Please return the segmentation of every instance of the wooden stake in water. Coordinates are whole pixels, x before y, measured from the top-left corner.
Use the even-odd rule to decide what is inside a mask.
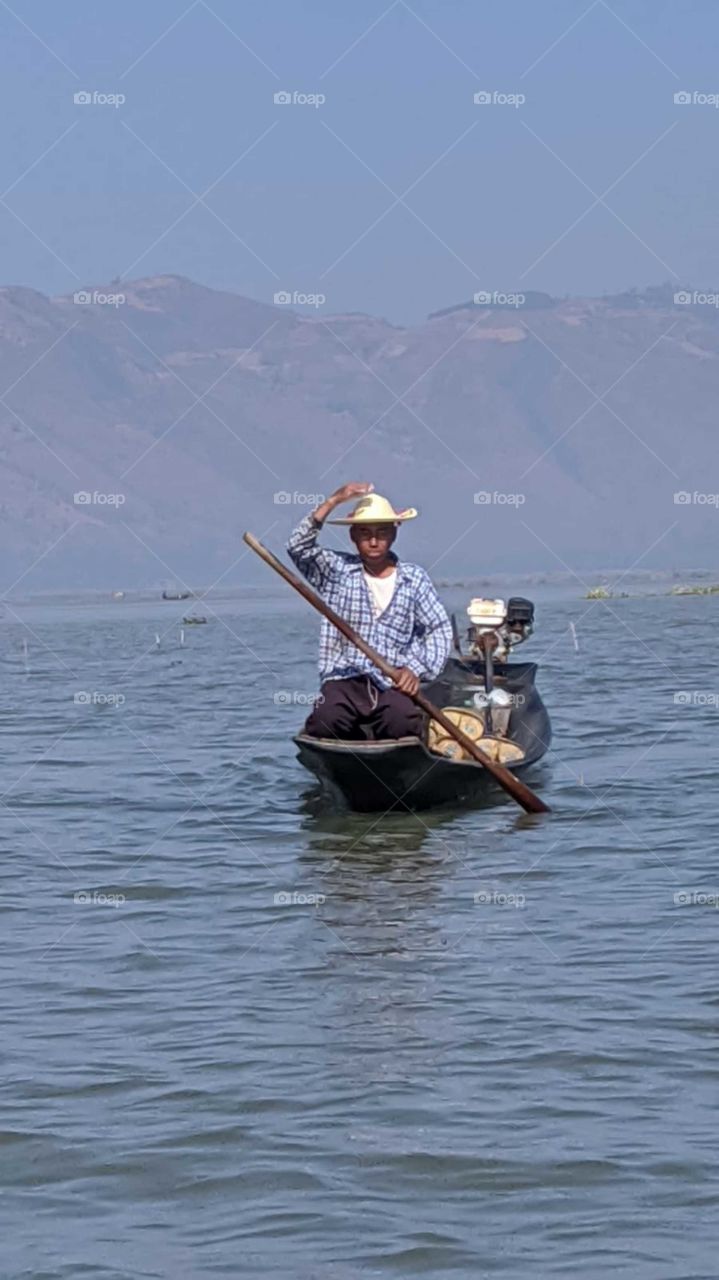
[[[26,676],[30,674],[29,661],[29,656],[28,643],[26,638],[23,638],[23,652],[25,672]]]
[[[180,646],[184,648],[185,638],[185,633],[184,628],[180,628]]]
[[[576,652],[579,652],[579,644],[575,625],[573,621],[570,621],[569,625]]]

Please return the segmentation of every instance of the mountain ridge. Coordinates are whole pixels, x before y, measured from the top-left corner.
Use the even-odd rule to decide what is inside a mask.
[[[421,559],[439,575],[586,567],[609,562],[687,566],[711,559],[718,507],[694,498],[717,490],[714,406],[719,396],[719,313],[715,304],[674,302],[674,295],[707,296],[666,286],[597,298],[561,298],[528,292],[520,305],[460,303],[409,327],[361,313],[325,315],[322,307],[295,309],[205,287],[181,276],[163,275],[101,285],[52,298],[17,284],[0,288],[0,519],[8,590],[21,574],[24,587],[113,586],[162,580],[258,579],[245,557],[240,535],[246,526],[278,545],[315,497],[349,478],[370,479],[400,505],[418,505],[424,518],[401,536],[407,557]],[[690,502],[675,503],[676,491],[689,493]]]

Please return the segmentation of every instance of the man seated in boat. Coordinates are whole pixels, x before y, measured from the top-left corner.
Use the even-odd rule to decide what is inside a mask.
[[[416,517],[416,509],[397,511],[368,484],[350,483],[340,488],[300,522],[289,539],[287,550],[296,567],[334,610],[399,671],[394,685],[324,618],[321,625],[320,646],[321,693],[305,727],[305,733],[318,738],[359,739],[368,736],[375,739],[397,739],[408,735],[423,737],[424,716],[412,700],[421,683],[439,676],[451,651],[452,633],[448,616],[425,569],[398,559],[392,548],[400,524]],[[357,553],[333,550],[319,545],[318,534],[334,508],[353,499],[359,499],[351,515],[328,522],[348,526]]]

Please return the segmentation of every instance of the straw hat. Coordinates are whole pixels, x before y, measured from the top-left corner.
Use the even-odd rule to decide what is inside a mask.
[[[396,524],[415,518],[419,512],[414,508],[408,508],[401,511],[396,511],[387,499],[375,493],[365,495],[359,500],[354,510],[348,516],[328,521],[328,523],[335,525],[373,524],[387,523]]]

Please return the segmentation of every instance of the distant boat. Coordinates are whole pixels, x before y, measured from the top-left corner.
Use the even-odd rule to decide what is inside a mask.
[[[207,620],[206,617],[198,615],[190,615],[182,618],[185,625],[193,625],[206,624]]]
[[[191,598],[192,594],[190,591],[182,592],[178,592],[163,590],[162,593],[162,599],[166,601],[182,601]]]
[[[112,591],[112,598],[116,600],[122,600],[125,596],[125,592],[120,590]]]

